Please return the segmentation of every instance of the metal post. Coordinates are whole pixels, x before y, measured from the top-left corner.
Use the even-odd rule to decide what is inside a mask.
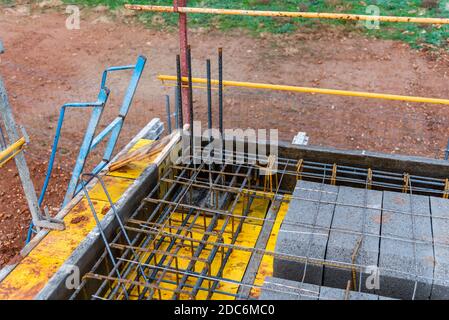
[[[218,51],[219,56],[218,57],[218,62],[219,82],[219,127],[220,133],[223,139],[223,61],[222,48],[219,48]]]
[[[175,108],[174,113],[175,123],[176,129],[179,129],[179,112],[178,95],[178,91],[177,87],[174,88],[175,104]]]
[[[211,63],[210,59],[207,59],[207,96],[208,116],[208,129],[212,129],[212,96],[211,77]]]
[[[221,156],[223,161],[224,161],[225,155],[225,140],[223,126],[223,61],[222,48],[218,48],[218,64],[219,80],[219,84],[218,82],[219,88],[218,87],[219,93],[219,129],[222,141]]]
[[[176,55],[177,69],[177,101],[178,121],[179,119],[178,125],[181,130],[183,129],[183,123],[184,125],[183,118],[183,105],[182,84],[182,79],[181,68],[180,55]]]
[[[170,99],[169,95],[166,95],[166,103],[167,121],[168,131],[170,135],[172,133],[171,118],[170,103]]]
[[[445,152],[445,160],[449,160],[449,139],[448,141]]]
[[[181,65],[181,71],[182,77],[187,77],[188,73],[187,50],[188,43],[187,24],[187,14],[179,12],[179,39],[180,43]],[[188,88],[182,86],[183,105],[182,105],[185,118],[185,123],[189,123],[190,119],[189,103],[190,103],[189,99]],[[187,0],[174,0],[174,11],[178,13],[178,7],[187,7]]]
[[[190,131],[190,138],[191,136],[190,144],[191,148],[190,153],[193,158],[194,152],[194,146],[193,125],[193,97],[192,76],[192,68],[191,49],[189,45],[187,50],[188,72],[188,85],[189,109],[190,117],[189,115]]]

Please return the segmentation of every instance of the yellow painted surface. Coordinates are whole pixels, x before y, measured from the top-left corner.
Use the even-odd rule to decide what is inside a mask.
[[[131,179],[137,179],[148,166],[149,163],[153,163],[156,158],[158,154],[146,159],[139,161],[135,161],[118,170],[109,173],[106,175],[111,176]],[[131,148],[129,152],[132,152],[142,147],[150,144],[154,142],[153,140],[141,139]]]
[[[275,252],[276,241],[279,231],[281,225],[287,212],[289,206],[289,202],[282,202],[281,206],[277,215],[266,249],[268,251]],[[273,256],[268,255],[264,255],[259,268],[254,285],[261,286],[263,285],[266,276],[273,276]],[[260,288],[252,288],[250,295],[255,298],[259,297],[260,293]]]
[[[64,220],[67,228],[63,231],[50,231],[37,245],[14,269],[0,284],[0,299],[32,299],[45,285],[48,281],[55,273],[96,225],[87,201],[84,197],[79,203],[75,205],[65,217]],[[152,163],[152,159],[137,163],[132,163],[128,166],[122,169],[120,173],[109,174],[104,177],[104,181],[111,196],[114,203],[118,200],[140,174],[144,171],[147,166]],[[106,195],[98,183],[89,193],[94,204],[95,209],[100,219],[109,211],[109,204]],[[141,139],[133,148],[137,148],[141,146],[153,142],[150,140]]]
[[[357,91],[342,90],[321,88],[280,85],[234,81],[227,81],[223,81],[223,86],[248,88],[266,90],[285,91],[292,92],[316,94],[332,95],[376,99],[396,101],[400,101],[418,103],[427,103],[445,105],[449,105],[449,99],[431,98],[425,97],[409,96],[381,93],[377,93]],[[163,81],[177,81],[177,76],[161,75],[157,78]],[[192,78],[192,83],[207,83],[207,79],[203,78]],[[213,79],[211,82],[214,86],[218,84],[218,80]],[[188,78],[183,77],[183,81],[188,81]]]
[[[316,12],[302,12],[280,11],[254,10],[243,10],[233,9],[211,8],[189,7],[177,7],[176,9],[172,6],[143,5],[133,4],[125,4],[125,8],[130,10],[155,12],[174,13],[199,14],[230,15],[265,17],[281,17],[298,18],[321,19],[351,20],[360,21],[372,21],[372,20],[384,22],[409,23],[430,24],[449,24],[449,19],[445,18],[412,17],[410,16],[378,16],[358,14],[340,13]]]
[[[0,299],[32,299],[44,286],[79,244],[95,226],[95,221],[89,207],[86,199],[82,199],[71,211],[64,219],[66,226],[66,230],[62,231],[51,231],[20,263],[5,280],[0,283]],[[103,209],[107,206],[107,202],[98,201],[94,201],[94,205],[100,217],[106,212]]]
[[[134,181],[134,179],[130,179],[110,176],[106,174],[102,179],[111,198],[114,203],[118,200]],[[101,184],[97,183],[89,192],[90,199],[101,201],[108,201],[108,198]]]

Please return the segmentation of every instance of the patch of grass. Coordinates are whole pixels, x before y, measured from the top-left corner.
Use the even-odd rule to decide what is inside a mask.
[[[14,2],[14,0],[0,0],[0,4],[8,5],[12,5]]]
[[[449,17],[449,0],[366,0],[362,1],[340,0],[209,0],[189,0],[189,6],[196,7],[226,8],[264,10],[298,11],[370,14],[366,11],[369,5],[376,5],[380,10],[380,15],[412,16],[427,17]],[[190,14],[189,19],[189,26],[225,30],[239,28],[247,30],[256,35],[262,32],[278,33],[278,34],[294,32],[300,28],[316,26],[314,19],[298,19],[260,17],[220,16],[197,14]],[[415,47],[419,47],[424,43],[442,47],[448,46],[449,26],[437,27],[412,24],[382,23],[379,29],[369,29],[358,23],[350,21],[320,20],[324,23],[342,25],[365,32],[375,37],[405,41]],[[137,4],[172,5],[173,0],[152,0],[148,1],[136,0],[63,0],[68,3],[76,3],[91,6],[106,5],[113,9],[120,7],[127,3]],[[176,26],[178,15],[153,13],[140,13],[139,19],[151,27],[171,27]]]

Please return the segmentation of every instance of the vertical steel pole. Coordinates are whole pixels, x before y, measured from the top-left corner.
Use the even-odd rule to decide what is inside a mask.
[[[171,118],[170,101],[170,96],[168,95],[166,95],[166,103],[167,121],[168,131],[170,135],[172,132]]]
[[[222,48],[218,48],[218,61],[219,83],[219,129],[222,141],[222,151],[221,155],[223,161],[225,157],[225,140],[223,126],[223,59]]]
[[[183,101],[182,88],[183,84],[182,83],[181,64],[180,59],[180,55],[177,55],[176,59],[177,65],[177,101],[178,121],[179,119],[178,125],[181,130],[183,129],[183,123],[184,125],[183,118]]]
[[[189,45],[187,50],[188,72],[188,87],[189,107],[189,111],[190,115],[189,119],[190,127],[190,135],[191,139],[190,143],[191,145],[191,154],[193,160],[194,150],[193,122],[194,120],[193,111],[193,97],[192,76],[192,66],[191,49]]]
[[[182,77],[187,77],[188,75],[187,49],[188,43],[187,14],[183,13],[179,13],[179,39],[180,43],[181,65],[181,71]],[[182,88],[183,102],[183,107],[184,119],[185,123],[190,123],[190,116],[189,106],[190,102],[189,99],[188,90],[187,86]],[[187,7],[187,0],[174,0],[174,11],[178,13],[178,7]]]
[[[175,123],[176,129],[177,129],[181,128],[179,126],[179,109],[178,88],[176,87],[174,88],[175,104],[175,108],[174,113]]]
[[[208,129],[212,129],[212,95],[211,76],[211,63],[210,59],[207,59],[207,96],[208,116]]]
[[[219,82],[219,127],[220,133],[223,137],[223,61],[222,48],[219,48],[218,51],[219,56],[218,58],[218,62]]]
[[[449,141],[448,141],[445,152],[445,160],[449,160]]]

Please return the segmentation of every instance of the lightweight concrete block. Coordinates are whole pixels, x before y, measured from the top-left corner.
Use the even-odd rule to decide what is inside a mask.
[[[349,264],[353,264],[353,255],[358,245],[358,248],[354,263],[362,266],[372,266],[377,267],[378,264],[380,224],[381,220],[382,196],[382,192],[372,190],[347,187],[341,186],[339,191],[328,244],[327,247],[326,260]],[[324,286],[345,289],[349,280],[352,280],[352,271],[350,268],[344,269],[325,265],[324,270]],[[373,290],[368,290],[365,285],[366,279],[370,274],[362,273],[361,278],[361,290],[365,292],[375,293]],[[357,284],[359,286],[360,274],[356,273]]]
[[[390,298],[382,297],[372,294],[350,291],[347,297],[344,289],[332,288],[304,283],[272,277],[267,277],[263,285],[259,299],[260,300],[343,300],[347,299],[350,300],[391,300]]]
[[[319,296],[319,286],[278,278],[272,277],[266,277],[258,300],[318,300]]]
[[[343,300],[348,299],[346,300],[377,300],[379,299],[377,295],[359,292],[350,291],[347,298],[346,299],[346,294],[345,290],[337,288],[333,288],[322,286],[320,290],[320,295],[319,299],[322,300]]]
[[[383,199],[382,225],[381,233],[383,237],[381,241],[379,265],[380,269],[380,289],[377,291],[380,295],[402,299],[412,299],[416,284],[415,299],[429,299],[431,294],[434,258],[432,240],[432,233],[430,215],[430,197],[385,191]],[[399,211],[392,212],[388,210]]]
[[[297,199],[292,200],[279,232],[276,245],[276,252],[282,254],[300,257],[306,257],[312,259],[306,263],[291,260],[276,256],[274,260],[274,271],[273,276],[296,281],[302,281],[305,272],[304,282],[321,285],[323,273],[323,266],[317,263],[313,263],[313,259],[324,260],[326,249],[331,224],[339,187],[311,182],[299,181],[293,194]]]
[[[445,299],[445,300],[449,299],[449,199],[430,197],[430,203],[432,219],[432,225],[434,240],[435,263],[434,276],[434,281],[431,298],[437,300]]]

